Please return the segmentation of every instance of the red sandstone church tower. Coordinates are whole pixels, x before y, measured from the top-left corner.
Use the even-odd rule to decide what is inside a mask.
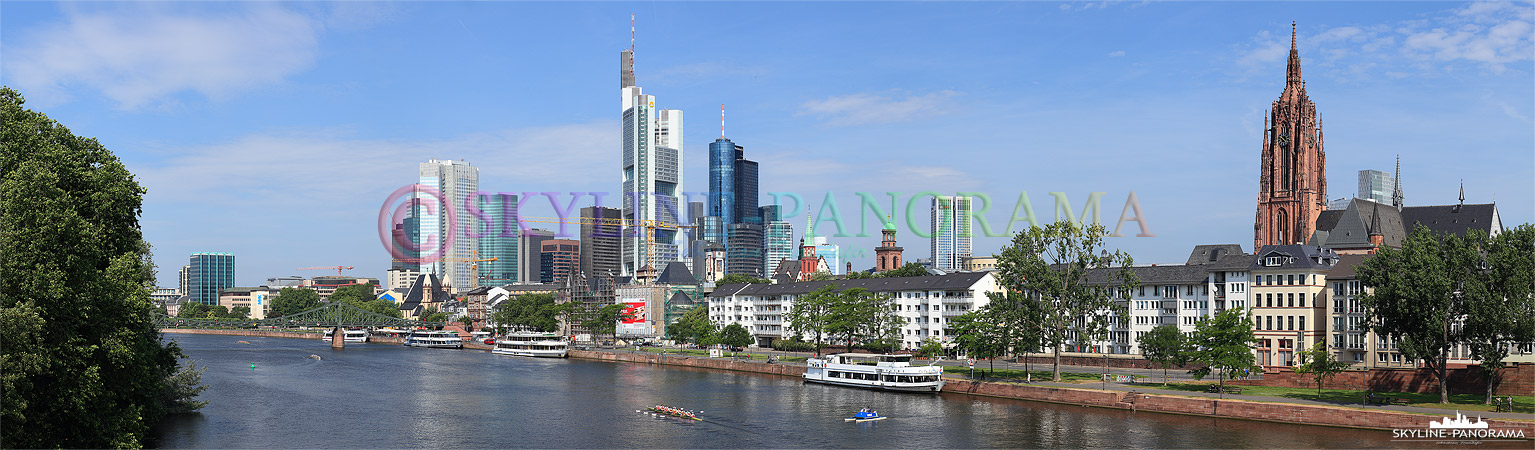
[[[884,272],[901,268],[903,264],[902,259],[903,248],[898,246],[895,238],[896,230],[892,222],[887,222],[885,226],[882,230],[882,246],[875,248],[876,258],[876,272]]]
[[[1327,208],[1325,158],[1321,126],[1314,104],[1307,95],[1301,73],[1294,27],[1292,22],[1292,47],[1289,54],[1285,88],[1266,118],[1260,173],[1260,190],[1256,214],[1254,252],[1264,245],[1306,243],[1313,232],[1318,214]]]

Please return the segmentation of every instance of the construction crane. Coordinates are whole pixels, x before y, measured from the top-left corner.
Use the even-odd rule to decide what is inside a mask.
[[[321,267],[315,267],[299,268],[295,270],[336,270],[338,277],[342,276],[342,271],[354,269],[354,266],[325,266]]]
[[[598,218],[578,217],[570,218],[530,217],[519,217],[520,222],[578,225],[613,226],[625,227],[626,226],[641,227],[645,228],[646,252],[645,256],[646,266],[636,272],[636,277],[648,284],[650,280],[654,280],[657,276],[655,265],[654,237],[656,228],[698,228],[693,225],[683,225],[657,220],[640,220],[620,218],[610,218],[606,217]]]

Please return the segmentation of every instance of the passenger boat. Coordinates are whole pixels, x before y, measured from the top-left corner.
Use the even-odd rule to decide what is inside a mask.
[[[694,412],[678,408],[667,407],[662,405],[657,405],[643,410],[652,414],[673,417],[682,419],[702,421]]]
[[[404,346],[436,348],[463,348],[462,340],[456,333],[447,331],[413,330],[408,338],[404,341]]]
[[[363,329],[347,329],[344,333],[344,342],[349,343],[364,343],[369,341],[369,335],[367,330]],[[325,340],[333,340],[334,329],[330,329],[324,332]]]
[[[863,408],[851,418],[846,418],[845,421],[850,422],[859,422],[859,423],[871,421],[882,420],[886,418],[886,416],[880,416],[877,412],[870,408]]]
[[[938,392],[943,388],[942,368],[936,365],[911,366],[911,355],[843,353],[808,359],[806,372],[803,376],[805,381],[855,387],[912,392]]]
[[[497,341],[492,353],[517,356],[559,358],[566,358],[568,353],[568,342],[565,336],[554,333],[516,332],[507,335]]]

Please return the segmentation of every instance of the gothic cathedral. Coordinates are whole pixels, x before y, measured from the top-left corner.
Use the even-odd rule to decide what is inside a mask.
[[[1260,190],[1256,214],[1254,252],[1266,245],[1305,244],[1313,232],[1318,214],[1327,208],[1325,158],[1321,125],[1314,104],[1307,95],[1301,73],[1294,27],[1292,23],[1292,44],[1288,59],[1286,85],[1266,119],[1260,166]]]

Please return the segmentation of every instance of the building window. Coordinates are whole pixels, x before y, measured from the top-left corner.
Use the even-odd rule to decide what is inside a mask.
[[[1288,326],[1286,327],[1286,331],[1295,330],[1295,316],[1286,316],[1288,319]]]

